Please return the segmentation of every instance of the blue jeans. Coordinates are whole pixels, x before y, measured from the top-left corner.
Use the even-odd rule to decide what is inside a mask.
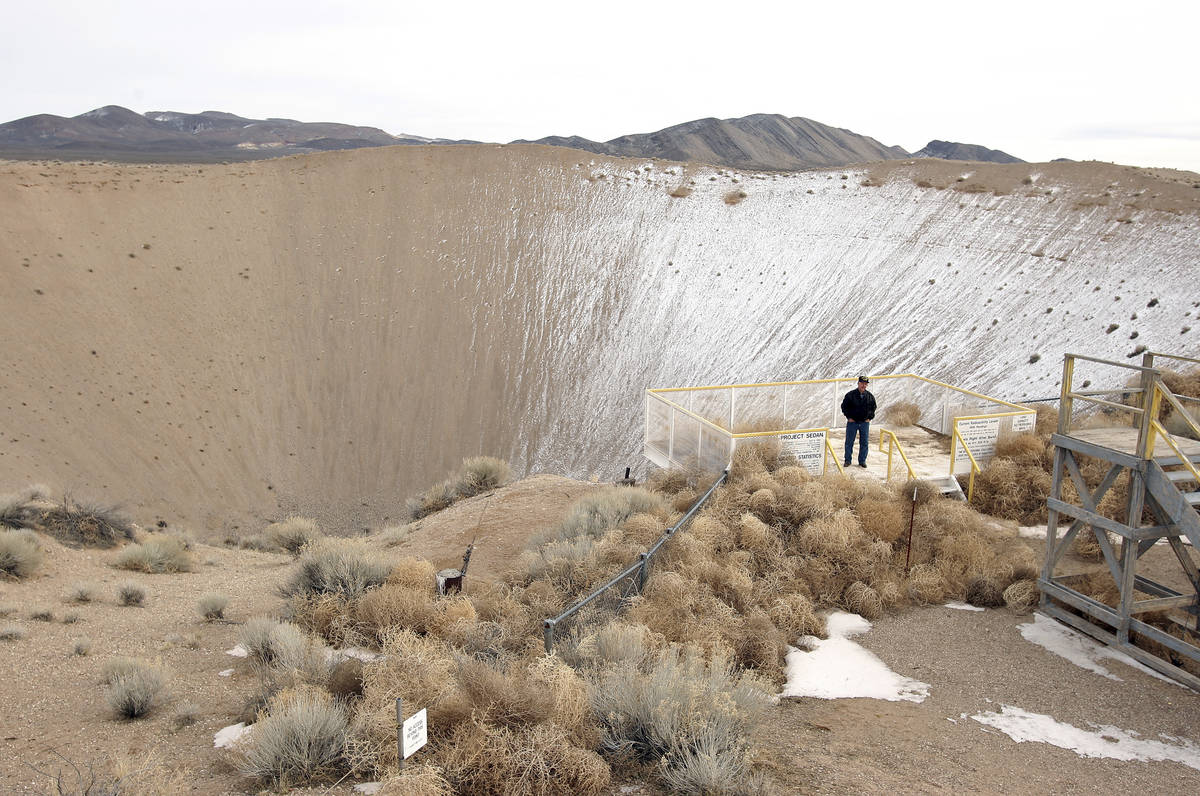
[[[846,427],[844,464],[849,465],[851,461],[854,447],[855,436],[859,436],[859,457],[857,462],[861,465],[865,465],[867,457],[869,444],[869,421],[858,422],[848,421]]]

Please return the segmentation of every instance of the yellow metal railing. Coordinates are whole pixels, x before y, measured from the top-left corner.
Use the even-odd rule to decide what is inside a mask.
[[[892,431],[885,429],[880,429],[879,446],[880,450],[884,450],[884,443],[885,437],[888,441],[887,452],[887,472],[886,479],[890,481],[892,472],[893,450],[899,453],[903,461],[910,480],[916,479],[916,474],[903,449],[897,437]]]
[[[834,465],[840,474],[844,474],[844,469],[835,450],[833,448],[827,433],[825,440],[825,454],[833,461]]]
[[[953,439],[961,444],[971,463],[971,469],[968,483],[967,500],[969,503],[973,496],[973,488],[976,475],[981,469],[972,452],[966,442],[962,437],[956,423],[953,430]],[[950,469],[951,477],[954,477],[956,448],[952,444],[951,453],[951,462]]]

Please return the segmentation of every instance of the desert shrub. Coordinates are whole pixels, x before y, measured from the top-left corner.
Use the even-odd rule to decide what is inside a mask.
[[[262,680],[274,683],[277,689],[300,683],[322,686],[328,681],[333,664],[328,650],[322,643],[306,634],[297,625],[263,617],[255,617],[246,622],[239,634],[239,642],[246,651],[248,661],[257,671]]]
[[[29,618],[34,621],[53,622],[55,618],[53,610],[49,606],[39,605],[30,609]]]
[[[99,586],[92,582],[77,582],[71,586],[66,595],[66,600],[72,603],[85,604],[90,603],[98,599]]]
[[[86,637],[79,637],[72,640],[72,654],[76,656],[86,656],[90,653],[92,646],[92,642],[90,638]]]
[[[356,658],[350,657],[340,661],[331,669],[326,688],[336,698],[346,701],[362,695],[364,686],[363,672],[364,672],[363,662]]]
[[[245,549],[261,552],[279,552],[281,548],[264,534],[254,534],[249,536],[243,537],[238,540],[238,548]]]
[[[155,664],[141,659],[122,656],[117,656],[106,661],[101,668],[101,682],[110,686],[117,679],[144,668],[156,668]]]
[[[43,557],[42,549],[35,533],[28,530],[0,530],[0,576],[21,579],[28,577],[34,573],[40,565]]]
[[[238,749],[238,768],[245,775],[278,788],[332,779],[345,768],[344,756],[348,725],[346,709],[328,694],[317,689],[301,687],[280,692],[270,701],[267,715],[255,724],[255,730],[249,742]]]
[[[202,595],[198,600],[197,605],[197,610],[204,619],[208,621],[212,621],[224,618],[224,612],[229,602],[227,597],[221,594],[211,592]]]
[[[916,403],[909,401],[898,401],[885,407],[882,413],[884,420],[897,427],[907,427],[915,425],[919,422],[921,415],[921,409]]]
[[[117,595],[119,604],[123,606],[143,606],[146,596],[146,589],[139,584],[133,581],[124,581],[117,586],[118,590]]]
[[[109,548],[134,537],[134,526],[117,508],[76,502],[69,495],[65,495],[62,502],[39,512],[36,521],[40,528],[67,546]]]
[[[728,205],[736,205],[748,197],[747,191],[736,189],[728,192],[723,196],[723,201]]]
[[[657,763],[664,778],[676,788],[690,792],[732,793],[748,777],[756,747],[755,733],[761,716],[770,699],[770,690],[751,674],[735,669],[721,653],[708,659],[696,648],[671,647],[660,654],[650,666],[640,669],[628,663],[612,666],[602,673],[593,694],[593,705],[602,725],[602,748],[612,754],[629,754],[643,761]],[[722,775],[718,782],[695,781],[702,768],[697,759],[719,758]]]
[[[452,479],[447,479],[432,486],[419,496],[409,498],[406,505],[410,520],[414,521],[447,508],[454,503],[457,497],[455,483]]]
[[[685,184],[681,184],[672,188],[668,193],[668,195],[674,198],[685,198],[691,195],[693,191],[691,187]]]
[[[498,458],[483,456],[464,459],[455,484],[455,489],[458,495],[463,498],[471,497],[498,488],[509,480],[511,473],[508,463]]]
[[[976,576],[969,581],[966,592],[966,602],[974,606],[986,608],[1000,607],[1006,603],[1003,595],[1004,591],[994,579],[984,576]]]
[[[81,621],[80,615],[76,612],[69,612],[63,615],[62,620],[63,624],[73,624]]]
[[[282,521],[268,525],[265,532],[266,539],[274,546],[294,555],[299,555],[304,546],[321,537],[322,534],[314,520],[297,516],[293,516]]]
[[[391,569],[390,563],[379,559],[378,553],[357,541],[326,538],[311,545],[300,555],[298,572],[280,589],[284,596],[299,595],[338,594],[348,598],[359,597],[368,590],[384,583]]]
[[[172,723],[176,730],[196,724],[200,718],[201,710],[197,704],[190,702],[186,702],[177,706],[174,711],[172,717]]]
[[[166,674],[156,666],[135,661],[110,678],[107,698],[109,706],[118,717],[128,719],[140,718],[148,714],[157,704],[166,684]]]
[[[19,625],[10,623],[0,627],[0,641],[16,641],[24,638],[26,634],[24,629]]]
[[[571,505],[565,518],[551,533],[550,538],[534,541],[569,540],[584,536],[598,539],[636,514],[662,514],[666,509],[661,497],[639,487],[607,487],[587,494]]]
[[[389,526],[385,527],[377,534],[376,539],[388,547],[394,547],[402,544],[410,538],[413,531],[420,526],[416,523],[410,523],[400,526]]]
[[[178,536],[159,533],[149,535],[140,543],[128,545],[118,555],[114,564],[118,568],[154,574],[189,572],[193,567],[192,558],[186,547],[186,542]]]
[[[0,495],[0,528],[23,529],[35,527],[38,512],[34,501],[44,498],[44,494],[35,493],[27,489],[17,493]]]

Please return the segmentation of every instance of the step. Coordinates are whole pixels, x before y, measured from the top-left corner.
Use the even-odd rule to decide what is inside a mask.
[[[1180,466],[1180,457],[1173,452],[1164,454],[1160,453],[1154,457],[1154,461],[1161,466],[1165,467],[1173,465]],[[1194,464],[1200,464],[1200,454],[1186,454],[1187,460]]]
[[[1193,507],[1200,507],[1200,491],[1195,492],[1184,493],[1183,498]]]
[[[1198,480],[1191,472],[1185,469],[1179,469],[1181,470],[1166,471],[1166,475],[1169,480],[1176,483],[1194,481]]]

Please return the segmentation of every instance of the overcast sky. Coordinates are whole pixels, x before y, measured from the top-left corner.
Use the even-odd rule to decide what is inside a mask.
[[[405,2],[370,0],[334,4],[307,0],[209,0],[196,4],[101,0],[6,3],[4,44],[0,49],[0,122],[42,112],[70,116],[111,103],[141,112],[221,110],[256,118],[271,116],[375,126],[392,133],[496,141],[576,134],[599,141],[709,116],[727,118],[762,112],[807,117],[915,151],[934,138],[986,145],[1032,161],[1065,157],[1200,170],[1200,92],[1196,59],[1200,2],[963,2],[729,2],[720,4],[633,2]]]

